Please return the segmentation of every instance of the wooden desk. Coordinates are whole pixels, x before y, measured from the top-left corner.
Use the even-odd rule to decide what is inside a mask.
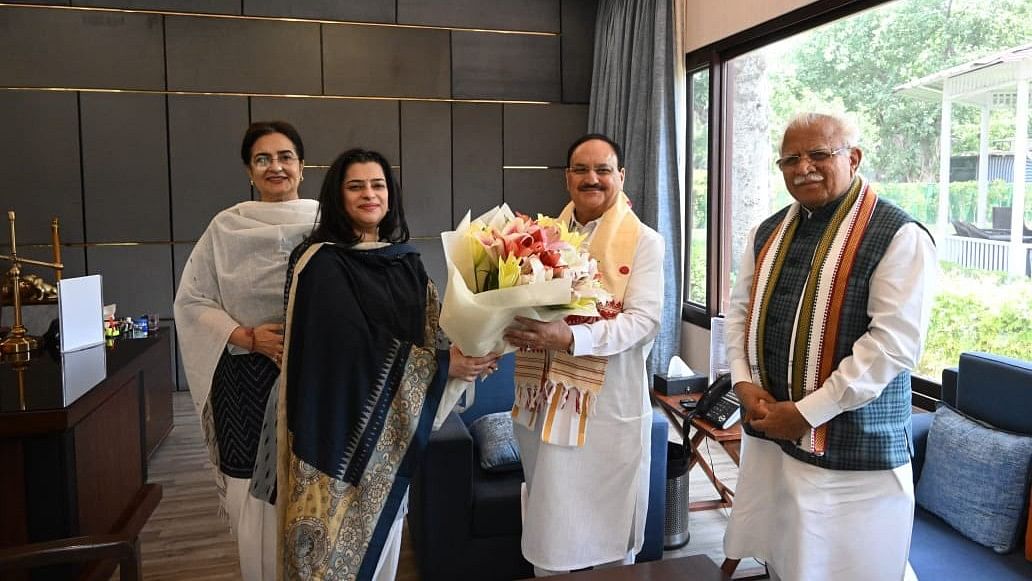
[[[616,567],[601,568],[555,576],[548,578],[558,581],[711,581],[721,581],[729,578],[705,555],[694,555],[686,557],[674,558]]]
[[[707,438],[717,442],[738,466],[740,459],[741,426],[739,422],[725,430],[719,429],[704,419],[692,417],[691,424],[696,430],[689,440],[692,451],[692,457],[689,462],[689,470],[697,463],[702,469],[720,496],[719,500],[689,502],[689,511],[698,511],[732,507],[734,491],[719,480],[699,449],[700,444]],[[684,409],[679,406],[682,399],[699,399],[702,395],[697,393],[666,396],[652,389],[651,394],[653,401],[657,402],[683,439],[687,438],[688,429],[684,424],[688,417]]]
[[[172,373],[169,331],[164,328],[146,339],[120,340],[111,348],[103,349],[97,377],[77,388],[85,393],[66,405],[69,383],[74,383],[75,374],[65,373],[74,367],[59,355],[35,351],[23,372],[20,390],[17,369],[9,362],[0,362],[0,456],[3,460],[0,484],[0,548],[89,535],[104,535],[119,529],[151,497],[145,494],[147,452],[154,449],[172,427]],[[70,578],[78,568],[63,566],[48,572],[33,574],[32,579]]]

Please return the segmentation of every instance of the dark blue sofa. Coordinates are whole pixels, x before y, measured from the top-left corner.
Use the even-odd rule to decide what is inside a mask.
[[[499,370],[477,385],[474,405],[461,415],[452,412],[439,430],[431,435],[426,455],[413,480],[410,492],[408,523],[417,556],[422,581],[507,580],[533,576],[532,566],[523,559],[521,552],[520,486],[523,480],[522,470],[492,475],[480,469],[478,454],[468,429],[470,423],[484,414],[511,409],[514,397],[513,378],[513,355],[507,355],[500,360]],[[652,429],[652,458],[649,500],[644,547],[637,557],[638,562],[662,558],[665,503],[666,449],[668,426],[661,414],[654,414]]]
[[[943,371],[942,400],[967,415],[1010,432],[1032,434],[1032,363],[983,353],[962,353],[958,367]],[[910,557],[910,562],[919,578],[938,581],[1003,580],[1032,580],[1032,564],[1021,549],[1002,555],[963,536],[938,517],[916,506]],[[926,413],[913,416],[913,432],[915,443],[914,471],[915,483],[919,480],[924,461],[924,451],[933,414]]]

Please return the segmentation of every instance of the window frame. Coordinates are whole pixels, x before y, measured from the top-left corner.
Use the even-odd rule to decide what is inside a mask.
[[[704,328],[709,330],[711,317],[718,316],[729,301],[731,290],[724,283],[722,274],[731,263],[729,234],[730,230],[730,166],[731,144],[724,137],[727,121],[731,116],[729,96],[733,94],[726,73],[728,62],[737,57],[795,35],[851,15],[888,3],[894,0],[818,0],[736,34],[685,54],[685,71],[686,95],[691,99],[691,80],[693,73],[709,68],[709,117],[707,201],[707,253],[705,306],[687,300],[687,290],[682,295],[682,321]],[[686,119],[686,160],[694,160],[691,135],[691,117],[690,109]],[[691,249],[686,243],[683,250],[684,274],[687,288]],[[692,185],[692,163],[685,163],[685,184]],[[683,219],[691,223],[690,214]],[[684,209],[690,213],[690,203]]]

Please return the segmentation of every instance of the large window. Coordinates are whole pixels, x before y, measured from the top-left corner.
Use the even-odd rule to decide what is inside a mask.
[[[944,274],[919,374],[938,379],[942,367],[955,365],[960,351],[978,349],[1032,360],[1032,261],[1032,239],[1010,238],[1012,207],[1032,223],[1032,162],[1028,176],[1008,169],[1027,156],[1029,126],[1020,127],[1020,78],[1008,79],[1009,71],[1032,66],[1032,48],[1021,50],[1032,41],[1032,4],[1026,0],[901,0],[894,2],[818,2],[775,25],[688,56],[690,61],[710,60],[710,77],[718,80],[710,94],[721,115],[710,115],[710,139],[704,142],[693,133],[688,145],[694,169],[709,160],[708,204],[700,204],[694,193],[701,179],[693,173],[692,234],[688,241],[689,264],[699,253],[698,207],[718,208],[717,215],[705,215],[710,243],[721,247],[701,254],[727,257],[725,268],[707,274],[718,279],[708,286],[717,300],[697,301],[694,267],[689,274],[687,300],[710,305],[708,315],[725,311],[749,228],[791,201],[775,163],[784,126],[798,112],[819,111],[847,115],[859,124],[864,157],[861,168],[881,196],[896,202],[935,233]],[[1003,50],[1011,61],[1028,58],[1024,65],[999,67],[993,86],[981,92],[971,73],[956,81],[949,77],[967,64],[972,71],[984,69],[986,58]],[[820,5],[832,5],[840,14],[820,13]],[[943,188],[948,193],[942,206],[938,203]],[[944,107],[943,90],[952,102]],[[997,258],[971,258],[980,254]]]
[[[689,121],[688,133],[691,144],[692,156],[689,168],[689,194],[688,215],[685,220],[686,228],[686,248],[690,248],[690,254],[686,257],[685,296],[687,302],[705,309],[707,302],[707,276],[708,196],[709,114],[709,102],[710,94],[708,69],[693,71],[689,76]]]

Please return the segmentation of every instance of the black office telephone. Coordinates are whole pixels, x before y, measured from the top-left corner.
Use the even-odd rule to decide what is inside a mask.
[[[720,429],[725,429],[739,421],[741,412],[740,401],[732,388],[733,387],[730,374],[723,374],[716,379],[713,384],[708,387],[699,401],[695,410],[695,416],[703,418]]]

